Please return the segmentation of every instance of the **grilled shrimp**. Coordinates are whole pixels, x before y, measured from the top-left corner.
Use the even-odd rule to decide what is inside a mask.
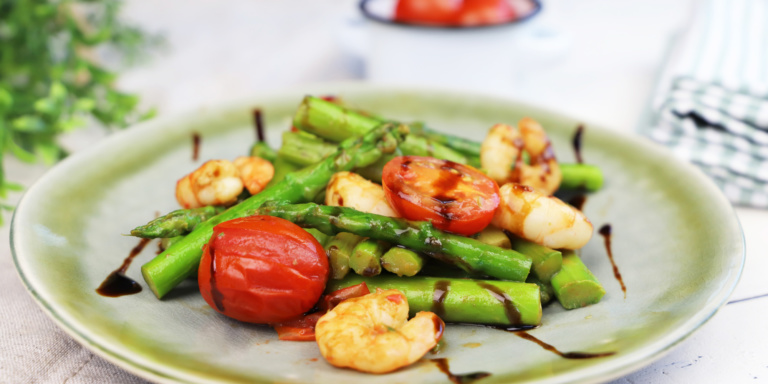
[[[588,242],[592,235],[593,227],[591,223],[583,213],[555,197],[543,194],[534,190],[530,187],[518,184],[510,183],[500,187],[500,204],[491,223],[524,239],[552,248],[561,249],[577,249],[582,247]]]
[[[444,322],[432,312],[420,312],[411,320],[407,321],[409,306],[403,293],[397,290],[385,290],[377,289],[374,293],[344,301],[319,319],[315,329],[316,339],[322,355],[331,365],[350,368],[368,373],[387,373],[409,365],[417,361],[433,348],[442,337]]]
[[[239,171],[232,162],[225,160],[212,160],[201,165],[198,169],[178,180],[176,187],[176,198],[180,205],[186,209],[212,205],[228,205],[234,203],[243,189],[243,183],[240,178]]]
[[[537,190],[549,195],[555,192],[560,184],[562,176],[549,140],[541,125],[529,118],[524,118],[518,124],[518,128],[503,124],[497,124],[492,127],[481,146],[481,163],[488,175],[500,185],[511,182],[530,186]],[[524,151],[530,157],[527,164],[523,157]]]
[[[350,207],[363,212],[372,213],[390,217],[398,217],[387,201],[382,186],[365,179],[357,174],[349,172],[339,172],[333,175],[326,189],[326,195],[325,204],[331,206],[337,206]]]
[[[274,167],[269,161],[258,157],[248,156],[241,156],[236,158],[233,163],[240,173],[240,177],[245,187],[253,196],[263,190],[273,177],[275,172]]]

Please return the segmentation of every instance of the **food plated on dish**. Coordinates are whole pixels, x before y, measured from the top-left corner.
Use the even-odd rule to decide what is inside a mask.
[[[182,278],[179,287],[167,290],[163,300],[156,300],[148,289],[134,295],[106,299],[92,292],[135,243],[128,238],[106,241],[108,230],[119,234],[153,217],[156,211],[167,212],[177,209],[172,181],[194,172],[205,159],[232,159],[248,150],[248,108],[243,107],[173,124],[158,140],[131,139],[137,153],[124,160],[110,160],[101,165],[113,171],[85,172],[90,185],[105,185],[85,193],[89,208],[79,201],[62,210],[81,209],[79,234],[67,233],[53,217],[42,218],[36,233],[50,233],[70,244],[57,262],[69,265],[64,269],[48,269],[34,262],[51,241],[30,245],[21,232],[15,254],[33,255],[19,263],[22,276],[58,321],[81,341],[125,367],[149,377],[168,377],[181,381],[270,381],[274,380],[315,381],[396,380],[444,382],[448,379],[431,360],[446,359],[453,374],[488,373],[483,382],[547,379],[566,380],[613,376],[649,359],[700,324],[721,304],[708,298],[726,295],[741,263],[739,249],[726,241],[733,232],[686,228],[681,223],[693,219],[732,221],[731,213],[718,211],[721,201],[696,174],[679,164],[657,167],[670,159],[657,151],[631,151],[638,143],[589,126],[584,137],[584,158],[604,171],[606,184],[586,201],[584,211],[597,228],[609,223],[613,226],[613,250],[627,289],[627,297],[614,277],[602,237],[597,235],[582,248],[581,257],[607,291],[599,304],[568,311],[556,304],[544,307],[540,326],[527,334],[564,352],[616,353],[584,361],[562,358],[515,334],[488,327],[448,324],[443,331],[444,346],[435,356],[429,353],[415,364],[380,377],[333,368],[323,361],[319,348],[312,343],[278,341],[276,332],[266,326],[250,325],[221,316],[198,295],[196,281]],[[424,120],[431,127],[461,133],[457,128],[470,126],[477,132],[500,122],[516,122],[529,115],[546,128],[561,163],[575,163],[569,144],[579,122],[493,99],[435,93],[379,90],[378,95],[355,90],[337,93],[355,107],[401,121]],[[372,213],[358,214],[349,207],[267,204],[259,213],[290,218],[319,219],[342,225],[355,216],[373,222],[396,219]],[[294,96],[256,101],[264,113],[270,138],[289,123],[299,99]],[[498,325],[512,325],[503,300],[480,288],[501,315]],[[693,197],[678,198],[672,179],[699,187]],[[57,291],[49,288],[60,279],[59,273],[80,277],[80,283]],[[200,134],[200,161],[189,161],[192,132]],[[384,272],[377,276],[359,276],[351,266],[344,279],[383,279]],[[35,207],[16,219],[14,225],[42,213]],[[717,208],[706,212],[687,203],[690,199]],[[406,247],[422,256],[436,253],[433,249]],[[681,244],[692,251],[665,258]],[[423,303],[440,318],[434,298]],[[58,189],[56,195],[72,193],[73,183]],[[462,288],[458,278],[449,281],[454,293]],[[454,310],[447,294],[444,317]],[[675,243],[662,234],[675,227]],[[107,254],[112,257],[90,256],[87,269],[82,255]],[[143,284],[134,267],[126,274]],[[153,257],[146,252],[138,257],[143,264]],[[484,134],[463,133],[479,142]],[[408,289],[401,289],[410,304],[420,304],[408,296]],[[497,356],[515,356],[515,365]],[[112,203],[134,196],[118,208]],[[331,235],[329,226],[317,228]],[[79,298],[78,304],[61,297]],[[493,262],[484,275],[494,271]],[[698,255],[708,255],[702,264]],[[645,236],[629,236],[636,231]],[[388,280],[402,279],[393,274]],[[270,190],[269,186],[254,197]]]

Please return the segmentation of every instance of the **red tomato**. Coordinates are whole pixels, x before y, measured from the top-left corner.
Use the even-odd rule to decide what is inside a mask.
[[[382,182],[388,202],[399,215],[410,220],[431,221],[436,228],[464,235],[471,235],[480,231],[489,224],[500,201],[498,185],[491,179],[473,167],[428,157],[406,156],[395,158],[388,162],[383,169]]]
[[[420,24],[455,25],[462,5],[462,0],[399,0],[397,4],[394,17],[397,21]]]
[[[225,222],[215,226],[211,239],[204,247],[198,273],[198,282],[202,296],[210,306],[225,315],[242,321],[254,323],[275,323],[296,319],[311,309],[321,296],[328,278],[329,268],[326,254],[322,247],[313,236],[296,225],[284,219],[268,216],[252,216]]]
[[[515,19],[516,15],[513,9],[507,0],[464,0],[458,19],[459,24],[465,26],[490,25],[507,22]]]

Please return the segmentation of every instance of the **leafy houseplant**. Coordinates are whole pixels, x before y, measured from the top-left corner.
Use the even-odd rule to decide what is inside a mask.
[[[116,0],[73,1],[69,0],[1,0],[0,5],[0,146],[4,154],[9,152],[25,162],[44,161],[50,165],[66,155],[66,151],[55,141],[58,135],[96,121],[109,128],[121,128],[150,116],[152,112],[142,114],[137,111],[138,97],[121,92],[112,87],[117,74],[99,61],[103,57],[114,57],[123,62],[133,62],[146,47],[157,44],[160,40],[118,20],[120,2]],[[6,180],[0,155],[0,198],[5,198],[7,191],[22,189],[19,185]]]

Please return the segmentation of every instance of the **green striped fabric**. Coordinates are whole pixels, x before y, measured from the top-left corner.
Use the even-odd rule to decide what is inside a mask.
[[[654,117],[652,123],[642,131],[652,139],[670,147],[677,156],[696,164],[715,181],[734,204],[768,208],[768,0],[705,0],[698,3],[691,22],[686,31],[679,36],[662,74],[660,83],[653,102]]]

